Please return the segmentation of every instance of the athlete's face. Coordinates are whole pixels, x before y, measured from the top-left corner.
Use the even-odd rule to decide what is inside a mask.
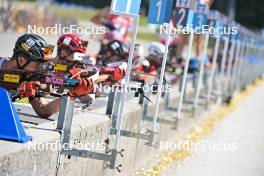
[[[201,0],[201,3],[204,3],[209,5],[210,8],[211,4],[212,6],[213,0]]]
[[[118,56],[116,55],[113,56],[111,52],[107,51],[106,56],[108,58],[112,60],[113,61],[118,61],[122,59]]]
[[[38,69],[41,63],[40,61],[30,61],[29,64],[24,67],[23,70],[30,72],[34,72],[38,71]],[[28,61],[29,59],[22,56],[18,56],[18,62],[20,66],[21,66],[25,65]]]
[[[74,51],[73,53],[70,49],[64,48],[62,49],[61,49],[60,53],[58,53],[60,58],[66,59],[65,60],[70,62],[73,61],[74,61]]]

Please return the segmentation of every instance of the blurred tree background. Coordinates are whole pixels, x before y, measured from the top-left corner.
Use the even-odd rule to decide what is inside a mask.
[[[264,28],[264,16],[264,0],[214,0],[213,6],[212,9],[215,9],[227,15],[229,15],[229,13],[233,13],[235,20],[243,25],[244,25],[252,29],[260,28]],[[111,3],[111,0],[56,0],[56,1],[61,3],[63,2],[81,4],[85,6],[92,6],[96,8],[101,8]],[[148,14],[147,13],[149,1],[150,0],[143,0],[142,3],[142,13]]]
[[[264,18],[261,17],[264,17],[264,0],[235,0],[234,3],[235,17],[235,21],[236,21],[252,29],[260,28],[264,28]],[[232,6],[232,0],[215,0],[212,8],[220,11],[225,14],[229,15],[230,6]]]

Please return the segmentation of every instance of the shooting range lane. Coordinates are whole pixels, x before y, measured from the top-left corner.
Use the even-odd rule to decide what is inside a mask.
[[[3,169],[0,171],[0,175],[6,175],[6,172],[11,173],[16,173],[19,171],[25,171],[31,173],[34,171],[34,165],[37,169],[37,173],[41,173],[49,175],[53,175],[56,170],[58,151],[48,150],[43,150],[40,148],[46,145],[56,143],[59,141],[60,136],[58,132],[52,130],[56,129],[57,122],[52,122],[48,121],[48,122],[36,126],[28,124],[25,126],[34,126],[31,128],[26,128],[26,133],[34,138],[33,143],[30,142],[24,145],[20,145],[12,142],[4,141],[0,141],[0,147],[2,151],[0,154],[0,163],[4,163],[8,162],[13,164],[7,165],[3,165]],[[110,120],[108,116],[104,116],[87,112],[77,112],[74,118],[71,135],[71,141],[75,141],[77,143],[89,144],[90,143],[104,143],[108,136],[108,129],[110,124]],[[122,162],[122,172],[120,175],[131,172],[143,166],[157,154],[157,149],[144,144],[144,140],[122,137],[119,144],[120,149],[124,148],[125,150],[123,158],[118,157],[118,164]],[[117,174],[116,170],[103,170],[103,161],[92,160],[83,158],[75,159],[67,160],[61,168],[59,172],[62,174],[72,175],[78,173],[90,173],[93,175],[98,175],[103,171],[110,175]],[[138,129],[138,122],[141,117],[141,108],[138,104],[138,100],[134,98],[128,101],[126,105],[130,107],[126,109],[123,124],[123,129],[127,129],[135,131]],[[160,132],[156,140],[174,140],[179,133],[179,131],[184,131],[188,125],[195,124],[195,121],[191,118],[191,113],[188,113],[184,122],[181,122],[181,127],[178,132],[171,128],[171,126],[164,124],[158,124],[156,129]],[[169,100],[171,102],[177,102],[179,93],[178,92],[179,87],[174,87]],[[149,115],[153,117],[155,108],[155,103],[149,104]],[[143,129],[151,127],[151,122],[143,121],[141,131],[145,132]],[[166,115],[159,118],[172,120],[172,115]],[[106,107],[100,107],[97,112],[105,112]],[[153,95],[149,98],[154,102],[156,99],[156,95]],[[110,147],[114,139],[114,135],[110,139]],[[163,107],[163,100],[161,98],[160,107]],[[200,113],[205,113],[200,109]],[[39,147],[35,150],[34,146]],[[137,145],[141,147],[136,148]],[[24,162],[26,160],[29,162]]]
[[[207,142],[214,143],[236,143],[237,149],[236,151],[195,151],[193,156],[180,164],[180,168],[174,165],[161,175],[164,176],[169,176],[177,174],[187,176],[193,176],[198,174],[206,176],[210,173],[217,176],[226,175],[239,175],[243,176],[254,175],[254,176],[263,175],[263,169],[262,169],[264,160],[263,149],[263,143],[264,139],[262,133],[264,120],[263,115],[264,86],[263,82],[254,90],[256,88],[251,88],[249,95],[247,95],[239,105],[239,108],[227,115],[225,119],[218,125],[212,134],[204,139],[201,143]]]
[[[67,95],[62,96],[61,106],[57,123],[55,114],[54,121],[36,119],[30,123],[23,123],[27,134],[33,137],[33,141],[23,145],[5,141],[0,141],[0,148],[3,148],[3,153],[0,153],[0,175],[82,175],[127,176],[145,166],[153,166],[146,163],[154,163],[154,167],[149,171],[142,170],[137,175],[160,174],[174,162],[191,156],[192,151],[182,149],[162,153],[158,156],[160,149],[159,142],[174,142],[178,139],[197,142],[211,133],[216,125],[226,117],[230,112],[238,107],[240,102],[254,90],[251,83],[261,83],[257,79],[263,75],[263,41],[258,36],[242,26],[228,22],[226,16],[216,17],[213,21],[214,27],[225,27],[229,25],[238,27],[240,35],[236,37],[228,34],[218,34],[214,36],[215,40],[212,66],[209,79],[208,88],[201,86],[201,92],[206,94],[199,103],[199,92],[195,95],[196,84],[193,88],[188,82],[195,81],[196,77],[192,70],[192,55],[196,37],[196,30],[187,29],[189,36],[187,47],[187,56],[183,62],[184,68],[180,85],[173,86],[169,97],[166,92],[162,98],[162,92],[149,95],[150,103],[146,104],[146,99],[142,99],[143,95],[136,96],[135,92],[128,91],[127,87],[136,82],[130,82],[130,75],[136,40],[139,22],[141,0],[113,0],[110,13],[120,16],[133,18],[132,35],[129,47],[129,55],[125,78],[121,84],[126,90],[122,92],[109,94],[113,101],[108,101],[108,95],[97,99],[96,103],[86,109],[82,109],[82,105]],[[176,7],[176,14],[172,13],[173,0],[152,0],[151,11],[148,18],[150,24],[164,24],[169,23],[171,18],[175,19],[177,27],[186,27],[190,25],[197,27],[207,24],[208,17],[208,6],[197,1],[185,0],[177,0]],[[234,54],[240,55],[238,71],[234,81],[238,83],[232,89],[228,89],[229,81],[225,82],[231,72],[231,60]],[[14,43],[18,35],[10,33],[10,35],[0,33],[0,42],[8,44],[3,46],[4,54],[12,55],[12,47],[10,43]],[[160,73],[159,88],[163,85],[163,79],[167,58],[170,35],[168,35],[165,51]],[[100,45],[98,41],[91,40],[88,47],[89,54],[97,53]],[[242,50],[235,53],[235,45],[229,48],[231,40],[240,40],[243,45]],[[30,114],[30,108],[25,109],[20,105],[16,105],[20,110],[20,114]],[[57,36],[45,37],[51,43],[56,43]],[[22,117],[22,121],[31,118],[31,114]],[[194,118],[192,108],[197,106],[195,114],[198,118]],[[207,48],[209,37],[205,39],[205,53]],[[225,93],[226,88],[229,94],[219,94],[219,90]],[[196,103],[188,100],[196,97]],[[222,54],[220,64],[218,60],[219,54]],[[226,60],[230,67],[226,71]],[[148,44],[142,42],[146,49]],[[214,96],[220,101],[214,101]],[[232,99],[236,93],[240,94]],[[89,36],[81,36],[89,39]],[[257,47],[261,47],[258,52]],[[258,59],[260,64],[256,63]]]
[[[152,175],[171,176],[177,175],[194,176],[198,173],[205,176],[213,174],[216,175],[240,175],[244,176],[251,175],[262,175],[262,164],[264,160],[263,149],[263,136],[261,132],[263,128],[263,117],[262,119],[263,110],[262,106],[264,93],[264,81],[263,80],[258,80],[253,84],[249,85],[246,90],[236,95],[231,105],[219,107],[214,111],[207,113],[200,121],[197,126],[193,126],[188,129],[186,133],[179,137],[177,140],[185,144],[185,148],[181,148],[174,150],[162,151],[155,160],[154,160],[145,167],[132,175],[142,176],[148,174]],[[210,150],[205,146],[210,143],[211,144],[221,144],[226,145],[226,150],[214,149]],[[195,150],[190,146],[194,144],[199,144],[200,147]],[[204,144],[205,150],[202,150],[201,146]],[[247,163],[256,163],[251,165]],[[231,149],[233,145],[235,149]],[[187,144],[190,148],[186,147]]]

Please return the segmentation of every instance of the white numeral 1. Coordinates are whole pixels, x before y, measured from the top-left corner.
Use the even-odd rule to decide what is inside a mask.
[[[157,20],[157,21],[161,21],[160,20],[161,9],[162,1],[161,0],[157,1],[157,4],[156,5],[158,9]]]

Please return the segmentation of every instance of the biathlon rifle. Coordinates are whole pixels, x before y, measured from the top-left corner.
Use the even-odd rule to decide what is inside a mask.
[[[42,97],[45,95],[49,94],[52,96],[57,96],[55,97],[61,96],[61,95],[54,93],[50,93],[50,91],[49,87],[51,86],[55,89],[60,87],[64,87],[65,88],[70,92],[72,91],[79,86],[79,80],[72,79],[70,76],[69,78],[63,77],[57,77],[52,74],[51,74],[36,72],[16,71],[0,70],[0,85],[3,87],[8,89],[11,97],[14,100],[18,98],[37,97]],[[94,81],[98,78],[99,74],[97,70],[93,68],[93,73],[89,72],[89,74],[83,70],[80,74],[82,79],[83,76],[84,77],[90,79]],[[42,84],[46,84],[48,88],[44,90],[42,90],[38,89],[34,82],[39,82]],[[27,87],[19,86],[23,83],[21,82],[30,82],[24,86],[26,86]],[[89,77],[86,75],[90,75]],[[74,77],[75,75],[71,76]],[[27,95],[27,97],[24,96]]]
[[[104,74],[109,75],[109,79],[111,77],[117,67],[120,68],[126,69],[127,65],[125,62],[117,62],[109,64],[109,65],[107,68],[106,66],[94,65],[93,64],[88,62],[89,60],[88,56],[85,56],[81,53],[76,53],[74,57],[74,63],[73,63],[76,67],[87,68],[94,68],[98,70],[99,74]],[[68,65],[64,64],[56,64],[52,62],[50,62],[45,65],[44,65],[42,69],[47,70],[53,74],[54,74],[60,77],[69,78],[69,76],[68,69],[69,71]],[[144,94],[144,92],[142,88],[138,88],[137,90],[136,88],[136,95],[140,94],[150,102],[152,101],[147,97]],[[106,82],[110,82],[111,85],[114,81],[108,81]]]

